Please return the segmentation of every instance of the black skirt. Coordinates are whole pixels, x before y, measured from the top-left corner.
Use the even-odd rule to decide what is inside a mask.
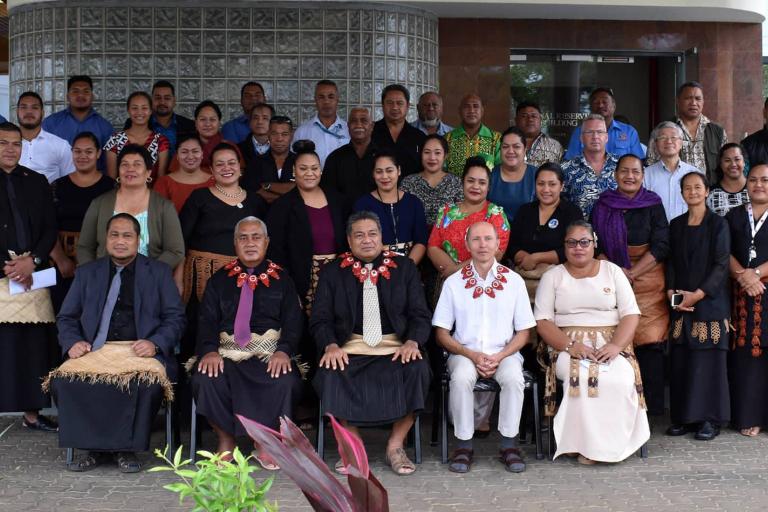
[[[51,389],[58,408],[59,438],[59,447],[98,451],[145,451],[149,449],[153,421],[160,407],[163,397],[163,390],[159,383],[147,386],[132,380],[127,390],[121,390],[113,385],[102,383],[93,384],[77,380],[57,378],[52,380]]]
[[[56,343],[55,324],[34,324],[0,323],[0,395],[0,412],[14,412],[38,410],[50,406],[50,400],[43,392],[41,386],[42,380],[57,363],[59,349]]]
[[[738,347],[729,353],[729,368],[732,412],[731,417],[731,425],[737,429],[742,429],[757,426],[768,429],[768,350],[759,357],[752,357],[751,348],[748,342],[745,347]]]
[[[191,380],[192,391],[196,402],[198,413],[206,417],[209,422],[228,433],[237,436],[244,436],[248,434],[234,414],[239,414],[275,430],[279,430],[279,420],[281,416],[292,417],[292,410],[301,392],[301,380],[298,368],[293,363],[293,371],[274,379],[266,372],[267,364],[254,357],[245,361],[235,362],[224,358],[224,371],[214,378],[198,373],[196,368]]]
[[[644,394],[647,406],[647,413],[650,415],[664,415],[665,365],[664,343],[653,343],[634,347],[635,354],[640,368]]]
[[[717,348],[691,349],[688,343],[672,344],[670,360],[670,416],[673,424],[690,424],[708,421],[718,425],[724,425],[729,421],[731,413],[728,379],[727,358],[728,352]]]
[[[343,371],[318,368],[313,384],[322,401],[324,411],[331,414],[338,419],[346,420],[355,425],[363,426],[393,423],[410,413],[419,413],[424,408],[430,382],[430,369],[426,359],[420,359],[406,364],[391,360],[392,356],[373,356],[349,355],[349,364]]]

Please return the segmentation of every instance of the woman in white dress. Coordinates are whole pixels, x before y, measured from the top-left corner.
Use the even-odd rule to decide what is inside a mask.
[[[599,462],[620,462],[640,448],[650,437],[639,369],[632,348],[632,342],[639,320],[640,313],[630,283],[620,268],[611,262],[594,258],[596,240],[591,225],[583,221],[577,221],[569,226],[565,236],[565,263],[552,268],[542,276],[536,295],[534,312],[539,335],[549,347],[551,364],[547,374],[547,387],[545,395],[545,414],[552,416],[555,410],[555,377],[563,382],[563,398],[554,420],[554,433],[557,444],[555,458],[564,454],[578,457],[579,463],[588,464]]]

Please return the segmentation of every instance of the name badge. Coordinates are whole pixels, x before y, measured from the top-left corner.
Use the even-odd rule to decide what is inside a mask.
[[[551,219],[548,223],[548,227],[551,229],[555,229],[558,227],[559,223],[558,219]]]

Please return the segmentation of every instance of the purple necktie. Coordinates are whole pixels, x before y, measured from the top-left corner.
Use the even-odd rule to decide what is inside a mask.
[[[234,338],[236,343],[241,347],[246,347],[251,340],[251,336],[250,321],[252,312],[253,300],[253,289],[249,286],[248,279],[245,279],[241,287],[241,291],[237,310],[234,323]],[[251,267],[247,272],[249,277],[254,271]]]

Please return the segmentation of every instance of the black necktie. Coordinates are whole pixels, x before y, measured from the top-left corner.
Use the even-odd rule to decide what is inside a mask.
[[[28,239],[25,226],[18,207],[15,190],[10,173],[4,172],[6,180],[7,193],[12,216],[14,220],[16,235],[16,239],[20,252],[28,250]]]

